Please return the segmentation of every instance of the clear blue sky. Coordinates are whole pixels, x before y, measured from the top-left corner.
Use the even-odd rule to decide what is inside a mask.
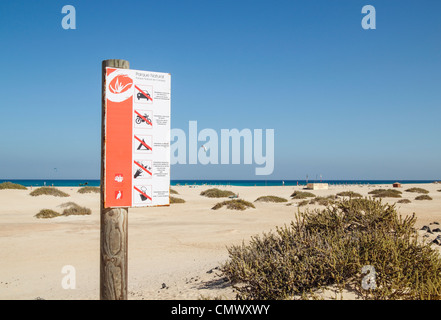
[[[441,179],[441,0],[409,1],[380,0],[229,1],[89,1],[62,0],[50,1],[14,1],[0,1],[1,72],[0,85],[0,179],[67,178],[98,179],[100,167],[101,83],[101,60],[114,58],[130,60],[131,68],[172,73],[172,127],[187,131],[189,120],[196,120],[200,129],[275,129],[275,171],[270,177],[255,177],[254,165],[172,165],[172,179],[255,179],[304,179],[307,173],[312,178],[320,174],[326,179]],[[77,30],[64,30],[61,26],[62,6],[75,5],[77,16]],[[368,3],[376,8],[376,30],[363,30],[361,8]]]

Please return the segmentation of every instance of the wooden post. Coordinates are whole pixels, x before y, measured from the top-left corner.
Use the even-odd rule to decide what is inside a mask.
[[[106,84],[106,67],[111,67],[129,69],[129,62],[125,60],[113,59],[102,61],[102,128],[101,151],[101,176],[100,235],[100,300],[127,300],[128,260],[128,208],[104,208],[105,181],[106,131],[106,113],[107,109],[105,96]]]

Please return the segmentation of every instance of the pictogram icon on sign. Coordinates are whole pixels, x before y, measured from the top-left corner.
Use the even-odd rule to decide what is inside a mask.
[[[139,153],[151,153],[152,149],[151,144],[152,146],[152,137],[148,135],[140,136],[142,135],[134,135],[135,151]]]
[[[150,128],[153,126],[152,121],[152,111],[148,111],[134,110],[135,118],[135,127],[138,128]]]
[[[146,185],[148,186],[142,185],[135,185],[134,188],[135,191],[134,198],[135,203],[139,203],[137,204],[144,203],[151,203],[152,199],[151,192],[151,185]]]
[[[135,92],[136,93],[135,97],[135,102],[144,103],[149,103],[153,102],[152,96],[151,96],[153,89],[151,86],[142,86],[134,85],[135,89],[136,89]]]
[[[152,177],[152,161],[146,160],[134,160],[134,179],[148,179]]]

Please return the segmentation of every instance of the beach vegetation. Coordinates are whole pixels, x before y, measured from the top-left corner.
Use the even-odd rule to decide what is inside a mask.
[[[309,204],[316,204],[320,205],[325,206],[331,205],[335,203],[335,200],[328,197],[316,197],[310,200],[309,199]]]
[[[362,198],[362,195],[358,193],[351,191],[342,191],[344,192],[337,193],[337,196],[353,198]]]
[[[0,190],[7,189],[14,189],[23,190],[27,190],[27,187],[26,187],[22,185],[10,182],[2,182],[4,183],[0,183]]]
[[[310,203],[309,200],[303,200],[298,203],[298,207],[300,207],[308,205]]]
[[[295,191],[295,192],[291,194],[291,198],[294,199],[305,199],[311,197],[316,197],[316,195],[310,192],[299,191]]]
[[[211,198],[219,198],[233,196],[235,195],[235,193],[231,191],[227,190],[221,190],[217,188],[212,188],[201,192],[200,195],[205,196]]]
[[[427,194],[430,192],[427,190],[422,188],[414,187],[415,188],[411,188],[404,191],[408,192],[419,193],[423,194]]]
[[[402,203],[407,204],[412,202],[408,199],[399,199],[401,200],[397,201],[397,203]]]
[[[81,188],[76,192],[83,194],[88,193],[100,193],[100,187],[86,186]]]
[[[37,218],[44,219],[57,217],[61,214],[53,210],[49,209],[43,209],[34,216]]]
[[[255,206],[250,202],[246,201],[242,199],[231,199],[233,200],[229,200],[218,203],[214,206],[213,205],[212,210],[217,210],[223,207],[225,205],[227,209],[236,210],[240,210],[242,211],[247,209],[248,208],[255,208]]]
[[[91,215],[91,209],[84,207],[72,202],[68,202],[70,203],[65,203],[63,206],[67,208],[63,210],[62,214],[63,216],[78,215]]]
[[[185,200],[181,198],[170,196],[170,204],[186,203],[185,202]]]
[[[423,195],[418,196],[414,199],[417,200],[433,200],[431,197],[425,194]]]
[[[398,190],[392,189],[378,189],[371,191],[367,194],[373,194],[373,197],[378,198],[383,198],[387,197],[394,198],[401,198],[401,196],[402,192]]]
[[[395,299],[400,300],[441,299],[441,260],[439,252],[426,241],[421,241],[415,230],[416,215],[402,217],[397,213],[395,205],[383,204],[380,199],[363,199],[344,199],[334,206],[301,212],[299,210],[291,224],[280,227],[273,231],[252,237],[250,241],[228,247],[229,258],[221,267],[222,274],[227,277],[235,290],[238,299],[306,299],[314,297],[311,293],[320,292],[321,289],[336,288],[338,292],[349,291],[363,299]],[[363,285],[367,275],[363,270],[366,265],[375,269],[375,287]]]
[[[52,187],[41,187],[37,189],[36,189],[30,193],[31,196],[50,195],[58,197],[69,197],[69,194],[66,193],[56,188]]]
[[[253,202],[276,202],[274,203],[288,202],[288,200],[284,198],[276,196],[262,196],[258,198]]]
[[[180,194],[174,189],[170,188],[169,191],[170,194]]]

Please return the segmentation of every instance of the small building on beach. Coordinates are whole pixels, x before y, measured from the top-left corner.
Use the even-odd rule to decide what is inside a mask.
[[[307,185],[307,189],[316,190],[327,190],[328,188],[328,183],[308,183]]]
[[[399,182],[395,182],[394,184],[393,182],[393,187],[396,188],[401,188],[401,184]]]

